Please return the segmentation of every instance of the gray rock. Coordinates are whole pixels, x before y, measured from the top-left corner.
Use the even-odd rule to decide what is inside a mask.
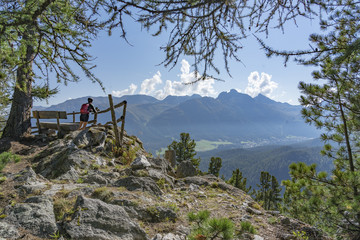
[[[193,177],[187,177],[182,180],[185,182],[185,183],[191,185],[189,184],[194,184],[200,186],[205,186],[205,187],[210,185],[210,182],[207,180],[199,176],[195,176]]]
[[[191,183],[189,186],[189,191],[199,191],[200,187],[201,186]]]
[[[105,185],[109,182],[104,177],[99,174],[93,172],[89,174],[84,177],[83,178],[84,183],[97,184],[95,183],[99,184],[103,184]]]
[[[53,210],[53,204],[50,198],[43,196],[37,196],[26,199],[25,203],[19,203],[12,207],[7,208],[4,212],[8,215],[4,220],[9,223],[11,223],[18,227],[24,228],[30,232],[34,235],[45,238],[49,238],[50,234],[54,233],[58,230]]]
[[[151,166],[150,162],[147,159],[144,155],[142,155],[136,158],[135,159],[131,164],[132,169],[136,170],[137,169],[146,169],[146,168]]]
[[[258,235],[254,235],[254,239],[252,240],[264,240],[264,238]]]
[[[0,240],[1,238],[10,239],[17,239],[19,236],[19,234],[16,228],[12,225],[8,223],[4,222],[0,222]]]
[[[151,240],[184,240],[186,239],[185,236],[182,236],[171,233],[168,233],[164,235],[158,234]]]
[[[174,183],[174,178],[164,173],[159,170],[151,168],[149,169],[148,170],[149,177],[150,177],[157,181],[161,179],[163,179],[169,184],[173,187]]]
[[[72,216],[70,222],[64,222],[64,229],[71,239],[108,239],[131,240],[146,240],[148,238],[145,232],[137,223],[132,221],[124,209],[120,206],[105,203],[97,199],[91,199],[79,196],[74,207],[75,212]]]
[[[37,179],[37,175],[33,169],[29,166],[27,166],[24,170],[17,173],[15,175],[13,179],[14,181],[23,183],[24,184],[30,185],[31,184],[37,184],[40,182],[38,178]]]
[[[40,160],[35,169],[36,172],[49,179],[57,179],[55,178],[64,179],[68,179],[73,180],[77,177],[74,171],[76,168],[83,169],[89,169],[91,166],[91,164],[105,165],[106,161],[99,157],[94,155],[90,152],[81,149],[65,148],[67,147],[58,150],[60,151],[50,155],[45,156],[37,160]]]
[[[73,166],[70,166],[70,169],[60,176],[55,179],[60,180],[69,180],[75,182],[80,178],[79,172],[76,170],[75,170]]]
[[[130,176],[128,177],[122,178],[116,181],[113,185],[117,187],[125,187],[127,190],[132,191],[138,190],[141,191],[146,191],[152,194],[157,195],[162,195],[162,191],[161,190],[152,178],[148,177],[138,177]]]
[[[76,131],[72,133],[71,134],[71,138],[73,139],[73,143],[78,147],[80,148],[93,147],[104,147],[106,138],[106,135],[105,128],[90,128],[90,129],[82,131]]]
[[[175,175],[174,169],[171,166],[171,165],[166,159],[162,158],[148,158],[148,160],[151,164],[151,166],[152,168],[161,170],[161,172],[166,174]]]
[[[264,213],[259,210],[249,207],[247,207],[246,210],[248,213],[258,215],[264,215],[262,214]]]
[[[179,178],[183,178],[191,176],[195,176],[197,174],[197,170],[196,169],[193,165],[191,161],[182,161],[178,166],[176,172],[176,176]]]

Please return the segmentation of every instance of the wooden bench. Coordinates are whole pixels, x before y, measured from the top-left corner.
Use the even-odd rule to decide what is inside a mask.
[[[37,127],[39,131],[41,134],[43,130],[48,129],[53,129],[58,131],[58,135],[62,135],[63,132],[76,131],[79,127],[79,123],[60,123],[60,119],[67,119],[67,113],[64,111],[33,111],[33,117],[36,118]],[[40,119],[55,119],[58,121],[54,122],[40,122]]]

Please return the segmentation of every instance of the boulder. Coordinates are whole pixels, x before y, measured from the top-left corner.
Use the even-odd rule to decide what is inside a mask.
[[[130,191],[134,191],[136,190],[145,192],[146,191],[152,194],[157,196],[162,195],[162,191],[161,190],[152,178],[148,177],[138,177],[131,176],[123,178],[122,178],[116,181],[113,185],[117,187],[124,187],[128,190]]]
[[[131,164],[131,166],[133,170],[142,169],[146,169],[146,168],[151,166],[150,162],[147,159],[144,155],[142,155],[136,158],[135,159]]]
[[[176,172],[176,176],[179,178],[183,178],[191,176],[195,176],[197,174],[197,170],[196,169],[193,165],[191,161],[182,161],[178,166]]]
[[[50,235],[55,233],[58,230],[53,209],[53,204],[50,198],[45,196],[35,196],[29,198],[23,203],[19,203],[14,206],[5,209],[5,214],[7,215],[4,219],[7,223],[11,223],[17,227],[23,228],[31,233],[36,236],[44,238],[49,238]]]
[[[135,222],[131,220],[125,210],[120,206],[105,203],[97,199],[90,199],[79,195],[74,207],[75,212],[71,217],[71,221],[62,223],[65,231],[70,237],[72,239],[108,239],[131,240],[146,240],[148,238],[144,230]]]

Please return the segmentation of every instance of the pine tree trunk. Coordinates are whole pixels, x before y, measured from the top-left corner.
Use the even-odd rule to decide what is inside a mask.
[[[28,45],[26,55],[22,65],[17,68],[16,83],[13,95],[11,108],[10,113],[5,128],[3,132],[2,138],[8,137],[14,139],[19,139],[31,133],[31,112],[33,100],[32,99],[32,63],[34,56],[34,50],[32,45]]]

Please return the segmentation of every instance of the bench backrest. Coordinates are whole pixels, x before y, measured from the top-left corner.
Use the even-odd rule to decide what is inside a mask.
[[[33,117],[39,119],[57,119],[59,116],[59,119],[67,119],[67,116],[66,111],[33,111]]]

